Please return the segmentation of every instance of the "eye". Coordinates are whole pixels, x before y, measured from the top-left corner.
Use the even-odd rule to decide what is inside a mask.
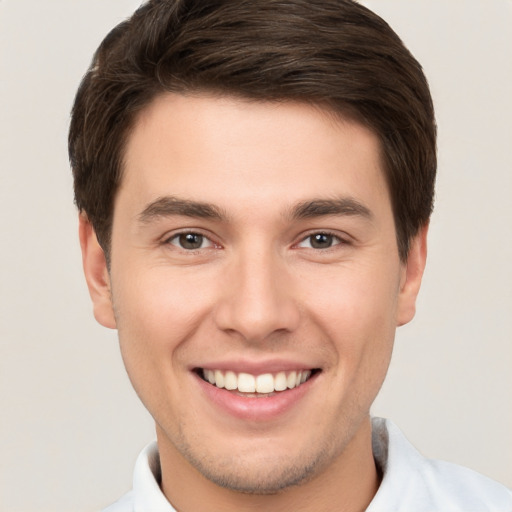
[[[203,235],[199,233],[189,232],[185,232],[176,235],[172,237],[168,241],[168,243],[182,249],[190,251],[194,250],[198,250],[214,246],[213,242]]]
[[[332,234],[328,233],[321,232],[319,233],[315,233],[308,236],[299,243],[298,247],[318,249],[327,249],[335,245],[337,245],[344,242],[340,238]]]

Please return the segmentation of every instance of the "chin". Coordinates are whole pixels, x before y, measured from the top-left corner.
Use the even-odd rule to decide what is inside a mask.
[[[184,458],[200,473],[211,482],[223,488],[244,494],[263,495],[271,495],[280,493],[291,487],[302,485],[313,479],[317,475],[335,458],[336,454],[321,448],[312,443],[310,450],[298,449],[291,451],[275,450],[249,450],[245,453],[232,449],[229,456],[224,453],[220,456],[199,454],[188,446],[181,446],[179,450]]]
[[[289,488],[303,484],[309,481],[317,474],[319,466],[323,466],[319,460],[306,462],[302,460],[296,463],[292,461],[285,461],[281,460],[250,462],[241,461],[234,464],[232,460],[229,469],[225,466],[221,467],[202,463],[196,464],[196,468],[209,480],[219,486],[240,493],[258,495],[274,495],[284,491]]]

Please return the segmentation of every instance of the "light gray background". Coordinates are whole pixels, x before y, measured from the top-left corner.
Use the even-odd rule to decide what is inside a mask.
[[[116,333],[96,326],[82,275],[66,143],[69,110],[80,79],[103,35],[139,5],[137,0],[1,0],[0,7],[0,230],[0,511],[93,511],[117,498],[130,487],[133,464],[139,450],[154,436],[152,422],[132,391],[118,355]],[[393,419],[424,454],[467,465],[512,487],[512,104],[512,2],[508,0],[370,0],[366,3],[391,23],[423,65],[431,83],[439,125],[439,173],[436,209],[431,228],[429,261],[415,321],[398,332],[394,358],[387,381],[373,412]]]

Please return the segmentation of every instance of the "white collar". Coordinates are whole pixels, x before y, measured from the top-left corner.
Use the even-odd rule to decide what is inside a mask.
[[[372,418],[372,439],[374,456],[383,476],[379,489],[366,512],[497,512],[512,511],[512,492],[503,486],[468,469],[445,462],[426,459],[410,444],[398,428],[391,421],[380,418]],[[108,510],[112,512],[131,510],[135,512],[176,512],[160,490],[161,472],[157,445],[154,441],[142,451],[137,460],[134,473],[133,491]]]

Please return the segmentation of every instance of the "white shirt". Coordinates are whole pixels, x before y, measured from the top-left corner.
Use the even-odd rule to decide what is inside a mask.
[[[388,420],[375,417],[372,421],[372,437],[374,457],[383,474],[383,478],[378,491],[366,512],[512,512],[512,491],[500,484],[469,469],[449,463],[425,458],[410,444],[398,428]],[[176,512],[159,488],[160,474],[160,466],[157,446],[155,442],[147,446],[138,457],[135,467],[132,490],[111,506],[106,508],[102,512]]]

